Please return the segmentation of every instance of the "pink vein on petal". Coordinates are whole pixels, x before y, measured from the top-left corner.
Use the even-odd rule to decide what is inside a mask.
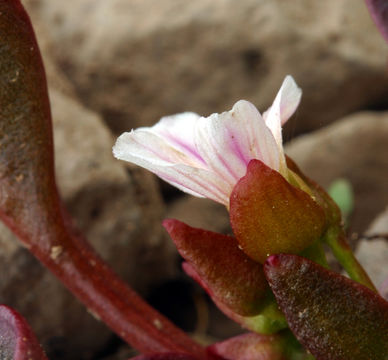
[[[183,149],[189,154],[193,156],[203,164],[205,165],[206,164],[204,160],[198,152],[187,144],[182,141],[178,138],[169,133],[165,133],[164,135],[169,142],[173,145],[177,145],[179,147]]]
[[[225,189],[222,188],[216,185],[216,183],[207,182],[206,185],[195,177],[190,177],[189,179],[207,191],[206,192],[214,195],[214,200],[217,199],[222,203],[225,203],[227,198],[229,194],[226,194]],[[170,183],[177,184],[185,188],[188,188],[184,181],[181,180],[177,177],[171,175],[163,174],[161,177],[166,181]],[[184,173],[182,170],[174,168],[174,171],[182,176],[181,178],[188,178],[188,174]],[[210,197],[205,194],[200,194],[201,196]],[[198,190],[194,191],[199,194]],[[231,188],[230,191],[231,193]]]
[[[240,178],[245,175],[246,169],[250,160],[257,159],[283,174],[286,170],[281,134],[281,126],[293,113],[299,104],[301,93],[291,76],[286,76],[272,106],[268,111],[261,115],[254,105],[244,100],[238,101],[233,107],[231,111],[218,114],[212,114],[205,118],[190,112],[165,117],[152,127],[144,127],[130,133],[123,134],[117,141],[113,151],[117,158],[135,163],[148,169],[166,181],[193,195],[209,197],[228,206],[228,199],[233,187]]]
[[[231,139],[232,147],[233,152],[240,158],[245,165],[247,165],[251,159],[248,158],[244,155],[242,149],[241,151],[240,143],[236,138],[232,129],[227,128],[227,131],[230,138]],[[242,177],[240,176],[236,178],[239,179],[237,178]]]

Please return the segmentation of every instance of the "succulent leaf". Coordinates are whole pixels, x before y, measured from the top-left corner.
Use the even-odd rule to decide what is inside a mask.
[[[245,316],[251,316],[259,313],[264,296],[269,289],[263,272],[262,265],[249,258],[238,246],[236,239],[230,236],[191,227],[177,220],[164,220],[164,225],[176,245],[178,250],[187,263],[183,268],[202,285],[209,294],[237,314]]]
[[[0,305],[0,359],[19,360],[48,360],[27,322],[21,315],[14,310],[4,305]]]
[[[284,254],[269,256],[264,266],[265,273],[279,305],[286,317],[292,331],[305,348],[309,350],[318,360],[339,360],[350,359],[355,360],[388,359],[388,302],[374,292],[362,285],[320,266],[309,260],[296,255]]]

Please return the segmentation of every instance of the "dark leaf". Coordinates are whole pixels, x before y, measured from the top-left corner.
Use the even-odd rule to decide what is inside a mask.
[[[35,336],[24,318],[14,310],[4,305],[0,305],[0,359],[11,360],[48,360],[44,353]]]
[[[37,43],[28,17],[18,0],[3,1],[0,4],[0,157],[0,209],[3,220],[25,241],[28,236],[30,240],[35,240],[50,227],[52,228],[62,223],[54,177],[53,149],[50,108],[48,98],[45,74]],[[34,247],[35,243],[29,243],[28,247]],[[35,214],[35,219],[31,219],[31,214]]]
[[[267,259],[264,268],[268,280],[280,307],[284,313],[293,332],[300,342],[319,360],[384,360],[388,359],[388,303],[376,293],[358,283],[326,269],[304,258],[294,255],[274,255]]]

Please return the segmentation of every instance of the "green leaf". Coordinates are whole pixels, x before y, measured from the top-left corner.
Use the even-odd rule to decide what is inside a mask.
[[[353,210],[354,206],[354,197],[353,190],[351,184],[348,180],[344,179],[336,179],[330,186],[328,190],[329,194],[336,203],[340,209],[344,219],[347,219]]]

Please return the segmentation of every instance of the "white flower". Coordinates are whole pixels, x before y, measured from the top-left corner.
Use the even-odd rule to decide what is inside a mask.
[[[206,197],[229,206],[229,198],[233,188],[239,179],[245,175],[248,162],[253,159],[260,160],[287,178],[287,170],[282,143],[281,127],[294,113],[300,101],[301,91],[291,76],[287,76],[284,81],[272,105],[262,116],[251,102],[243,100],[238,101],[233,107],[231,111],[220,114],[213,114],[206,118],[190,112],[164,117],[158,123],[151,127],[144,127],[121,134],[113,148],[113,153],[116,158],[131,162],[150,170],[164,180],[185,192],[200,197]]]

